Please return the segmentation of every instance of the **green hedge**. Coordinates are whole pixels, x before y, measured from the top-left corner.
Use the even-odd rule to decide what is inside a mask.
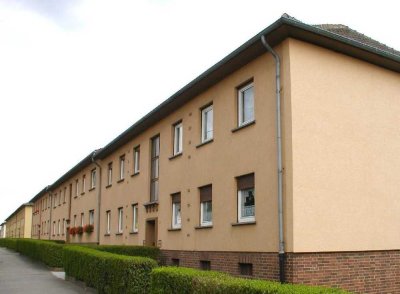
[[[1,238],[0,241],[0,247],[4,247],[14,250],[16,250],[17,239],[9,238]]]
[[[112,253],[116,254],[132,256],[138,256],[151,258],[155,260],[158,260],[160,256],[160,249],[156,247],[142,246],[129,246],[109,245],[96,245],[91,247],[98,250]]]
[[[198,294],[202,293],[213,294],[223,294],[227,293],[234,294],[287,294],[291,293],[306,294],[339,293],[343,294],[348,292],[338,289],[310,286],[287,284],[281,284],[277,282],[237,278],[222,273],[210,271],[204,271],[179,267],[161,267],[153,270],[151,277],[151,289],[150,293],[155,294],[167,293],[180,294]]]
[[[31,258],[44,262],[47,265],[51,267],[63,267],[62,260],[62,255],[63,245],[61,244],[50,241],[30,239],[8,239],[4,244],[5,246]],[[1,239],[0,244],[1,245],[5,239]]]
[[[89,247],[71,246],[65,246],[63,253],[63,263],[66,274],[80,280],[85,282],[87,286],[96,288],[99,293],[148,293],[150,285],[150,276],[152,269],[156,267],[157,263],[153,260],[148,258],[119,255],[107,252],[100,251]]]

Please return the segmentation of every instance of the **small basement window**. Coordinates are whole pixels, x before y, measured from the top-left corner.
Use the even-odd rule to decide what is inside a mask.
[[[179,266],[180,262],[180,260],[176,258],[172,258],[171,260],[172,264],[172,266]]]
[[[200,268],[203,270],[211,270],[211,262],[206,260],[201,260],[200,263]]]
[[[253,264],[249,263],[239,263],[239,271],[240,275],[247,276],[253,276]]]

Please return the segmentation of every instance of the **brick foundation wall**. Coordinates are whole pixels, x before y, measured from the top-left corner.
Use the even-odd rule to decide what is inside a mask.
[[[335,252],[329,253],[287,253],[286,266],[286,280],[291,283],[337,287],[357,293],[400,293],[400,250],[392,251]],[[195,251],[162,250],[162,264],[173,265],[172,259],[179,259],[179,266],[195,268],[200,268],[200,261],[210,261],[212,270],[222,271],[240,277],[239,263],[253,263],[253,278],[279,281],[279,262],[277,253],[247,252],[219,252],[209,251],[205,252]]]
[[[292,283],[299,283],[311,285],[321,285],[339,287],[357,293],[400,293],[400,251],[373,251],[351,252],[313,253],[288,253],[286,265],[287,272],[287,280]]]
[[[162,256],[161,263],[165,265],[173,265],[172,259],[179,259],[179,265],[185,267],[200,268],[200,261],[210,261],[211,265],[211,270],[213,270],[225,272],[235,276],[240,276],[239,267],[239,263],[249,263],[253,264],[253,277],[256,278],[271,280],[279,280],[279,269],[278,256],[276,253],[232,252],[196,251],[162,250]]]

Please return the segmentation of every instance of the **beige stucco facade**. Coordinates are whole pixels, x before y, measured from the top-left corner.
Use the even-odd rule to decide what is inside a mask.
[[[7,226],[6,235],[7,238],[31,238],[32,216],[32,203],[27,203],[22,205],[11,215],[6,219],[6,228]]]
[[[400,170],[400,158],[398,154],[400,147],[400,74],[347,56],[300,41],[290,40],[291,99],[292,117],[293,191],[293,247],[296,252],[378,250],[400,249],[400,237],[397,226],[400,222],[399,178]]]

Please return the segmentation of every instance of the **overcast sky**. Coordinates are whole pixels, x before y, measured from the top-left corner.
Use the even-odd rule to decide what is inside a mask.
[[[2,166],[0,170],[0,223],[21,204],[28,201],[44,187],[52,183],[93,150],[105,145],[140,118],[197,76],[277,19],[285,12],[309,24],[330,23],[345,24],[396,49],[400,49],[399,19],[397,1],[373,1],[371,5],[364,1],[262,1],[204,0],[200,1],[178,0],[114,0],[110,1],[46,0],[0,0],[0,122]]]

